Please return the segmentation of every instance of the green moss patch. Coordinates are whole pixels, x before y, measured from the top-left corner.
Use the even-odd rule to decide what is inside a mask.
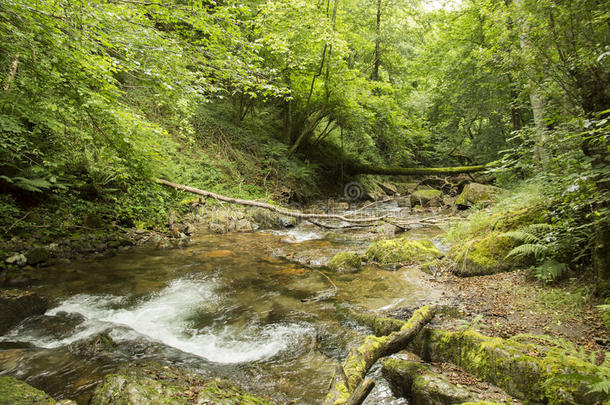
[[[411,206],[417,206],[419,205],[423,207],[437,207],[442,205],[442,193],[440,190],[430,189],[421,189],[412,193],[410,197]]]
[[[243,392],[231,384],[215,379],[206,381],[202,376],[175,368],[165,367],[155,363],[148,363],[143,366],[133,366],[125,367],[117,374],[107,375],[97,388],[91,401],[91,405],[161,404],[184,405],[193,403],[204,404],[231,405],[266,405],[271,403],[267,401]]]
[[[0,378],[0,404],[5,405],[16,405],[20,404],[27,405],[31,404],[42,405],[54,405],[59,404],[55,400],[44,392],[33,387],[24,382],[12,377],[5,376]],[[63,402],[65,405],[73,402]]]
[[[361,257],[357,253],[351,252],[339,252],[332,258],[328,264],[329,269],[339,272],[346,273],[359,271],[361,267]]]
[[[430,240],[411,240],[404,238],[383,240],[373,243],[366,253],[367,258],[381,264],[425,262],[442,257],[442,253],[438,250]]]
[[[505,191],[497,187],[475,183],[471,183],[466,185],[463,191],[456,199],[455,204],[461,207],[470,207],[474,205],[487,204],[492,203],[497,201],[498,196]]]
[[[509,339],[487,337],[473,331],[452,332],[427,328],[423,331],[414,343],[414,351],[428,361],[454,363],[481,379],[503,388],[507,393],[528,403],[565,404],[597,404],[609,399],[607,394],[590,392],[589,386],[592,381],[610,379],[610,369],[606,366],[598,366],[583,359],[583,355],[549,343],[548,339],[533,336]]]
[[[460,244],[455,245],[449,252],[448,256],[455,262],[452,270],[456,275],[463,276],[488,275],[510,270],[521,264],[517,258],[506,259],[506,255],[517,245],[515,241],[507,237],[501,236],[500,232],[495,231],[484,236],[475,238]]]

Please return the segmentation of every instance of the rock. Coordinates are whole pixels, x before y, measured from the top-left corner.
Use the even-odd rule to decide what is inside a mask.
[[[68,400],[56,401],[46,393],[31,386],[24,382],[9,376],[0,376],[0,405],[77,405],[74,401]]]
[[[429,328],[425,328],[412,343],[412,350],[426,361],[453,363],[481,379],[502,388],[506,393],[527,403],[538,404],[575,404],[590,405],[602,403],[610,398],[602,392],[590,392],[590,381],[607,380],[610,373],[610,368],[606,365],[599,366],[586,360],[587,356],[575,351],[566,350],[560,344],[548,345],[549,337],[524,336],[506,339],[487,337],[471,330],[467,330],[454,332]]]
[[[342,273],[350,273],[357,272],[361,267],[361,257],[357,253],[351,252],[339,252],[332,258],[328,264],[328,266],[331,270],[336,271]]]
[[[257,224],[260,229],[281,229],[295,226],[297,223],[297,219],[295,218],[283,216],[269,210],[261,208],[253,208],[248,210],[248,213],[252,220]]]
[[[414,207],[419,205],[423,207],[440,207],[442,204],[442,192],[438,190],[430,189],[423,189],[415,191],[411,194],[410,198],[411,206]]]
[[[30,316],[43,314],[46,310],[48,305],[47,301],[36,294],[31,292],[11,289],[12,290],[0,290],[0,335],[4,334],[13,327],[20,323],[24,319]]]
[[[30,250],[25,254],[27,261],[27,263],[33,266],[47,262],[50,258],[50,254],[48,250],[42,247],[37,247]]]
[[[423,262],[432,260],[443,256],[441,253],[430,240],[411,240],[404,238],[381,240],[373,243],[366,253],[366,257],[370,260],[373,260],[381,264],[388,264],[408,262]]]
[[[10,265],[23,266],[27,263],[27,259],[25,255],[21,254],[16,254],[11,256],[9,256],[6,260],[5,258],[5,263]]]
[[[235,232],[250,232],[254,231],[257,227],[254,226],[256,225],[249,220],[245,218],[242,218],[235,222]]]
[[[385,183],[377,182],[377,184],[383,191],[383,192],[389,196],[393,196],[398,194],[398,192],[397,188],[393,184],[386,182]]]
[[[393,237],[396,233],[399,228],[394,225],[385,223],[387,224],[380,225],[376,227],[375,226],[374,232],[383,237]]]
[[[448,255],[456,264],[452,267],[452,272],[459,276],[469,276],[494,274],[513,269],[520,264],[525,264],[524,259],[514,257],[506,259],[506,255],[518,244],[513,239],[502,236],[500,232],[495,231],[486,235],[466,241],[451,248]]]
[[[189,223],[185,225],[183,229],[183,233],[190,236],[191,235],[195,233],[196,229],[196,228],[193,224]]]
[[[499,195],[503,193],[506,190],[493,186],[480,184],[478,183],[470,183],[465,186],[462,192],[457,198],[455,202],[458,208],[463,209],[482,204],[487,205],[496,202]]]
[[[400,197],[395,200],[399,208],[400,207],[411,207],[411,201],[409,197]]]
[[[230,384],[217,380],[207,380],[201,375],[152,363],[147,363],[143,367],[139,365],[124,367],[116,374],[107,375],[97,387],[89,405],[130,405],[153,404],[184,405],[193,403],[200,404],[235,405],[266,405],[271,403],[243,392]]]
[[[384,376],[390,383],[394,392],[398,395],[409,399],[409,402],[418,405],[434,405],[457,404],[469,401],[477,401],[483,398],[463,387],[451,383],[447,377],[440,373],[431,366],[420,362],[392,357],[382,362],[382,372]]]

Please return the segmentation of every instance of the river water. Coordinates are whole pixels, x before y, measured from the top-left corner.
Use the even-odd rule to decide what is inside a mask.
[[[341,363],[351,345],[358,344],[368,331],[350,322],[344,315],[348,306],[374,310],[414,305],[438,295],[425,282],[425,276],[413,269],[388,270],[370,266],[355,274],[337,274],[296,263],[285,258],[296,256],[313,265],[321,263],[340,250],[364,251],[376,235],[361,231],[328,231],[308,225],[300,225],[292,230],[222,235],[208,234],[195,237],[186,248],[165,250],[137,248],[110,258],[75,262],[44,269],[43,280],[30,288],[51,300],[51,307],[44,316],[30,318],[0,339],[0,373],[16,376],[60,399],[71,398],[85,405],[100,379],[125,364],[147,360],[194,368],[203,374],[227,379],[253,392],[268,395],[279,402],[318,404],[324,397],[334,368]],[[366,403],[404,404],[391,396],[388,388],[379,377],[378,385]],[[409,237],[418,238],[439,233],[435,228],[410,232]],[[328,299],[311,299],[334,291],[335,295]]]

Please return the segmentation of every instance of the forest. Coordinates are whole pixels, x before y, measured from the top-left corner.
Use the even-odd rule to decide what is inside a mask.
[[[610,0],[0,0],[0,404],[286,403],[365,404],[535,403],[554,404],[610,404]]]

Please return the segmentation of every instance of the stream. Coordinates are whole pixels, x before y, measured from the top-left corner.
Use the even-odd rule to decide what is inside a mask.
[[[0,339],[0,374],[13,375],[59,399],[70,398],[85,405],[103,376],[125,364],[148,360],[192,368],[206,376],[227,379],[255,393],[264,394],[281,403],[318,404],[325,396],[333,370],[344,358],[350,345],[357,344],[369,331],[345,319],[345,311],[349,306],[372,310],[414,306],[439,296],[425,281],[428,276],[414,269],[382,269],[368,265],[356,274],[336,274],[302,264],[321,265],[337,252],[348,250],[363,253],[378,235],[368,230],[326,230],[306,223],[291,229],[235,234],[205,234],[194,237],[186,248],[161,250],[147,247],[135,248],[106,259],[84,260],[42,269],[42,280],[29,288],[52,301],[45,315],[28,319]],[[395,399],[376,368],[372,370],[378,384],[365,404],[402,404],[407,400]],[[406,233],[411,238],[434,237],[441,231],[437,228],[420,228]],[[321,292],[334,288],[338,291],[330,300],[310,300]]]

